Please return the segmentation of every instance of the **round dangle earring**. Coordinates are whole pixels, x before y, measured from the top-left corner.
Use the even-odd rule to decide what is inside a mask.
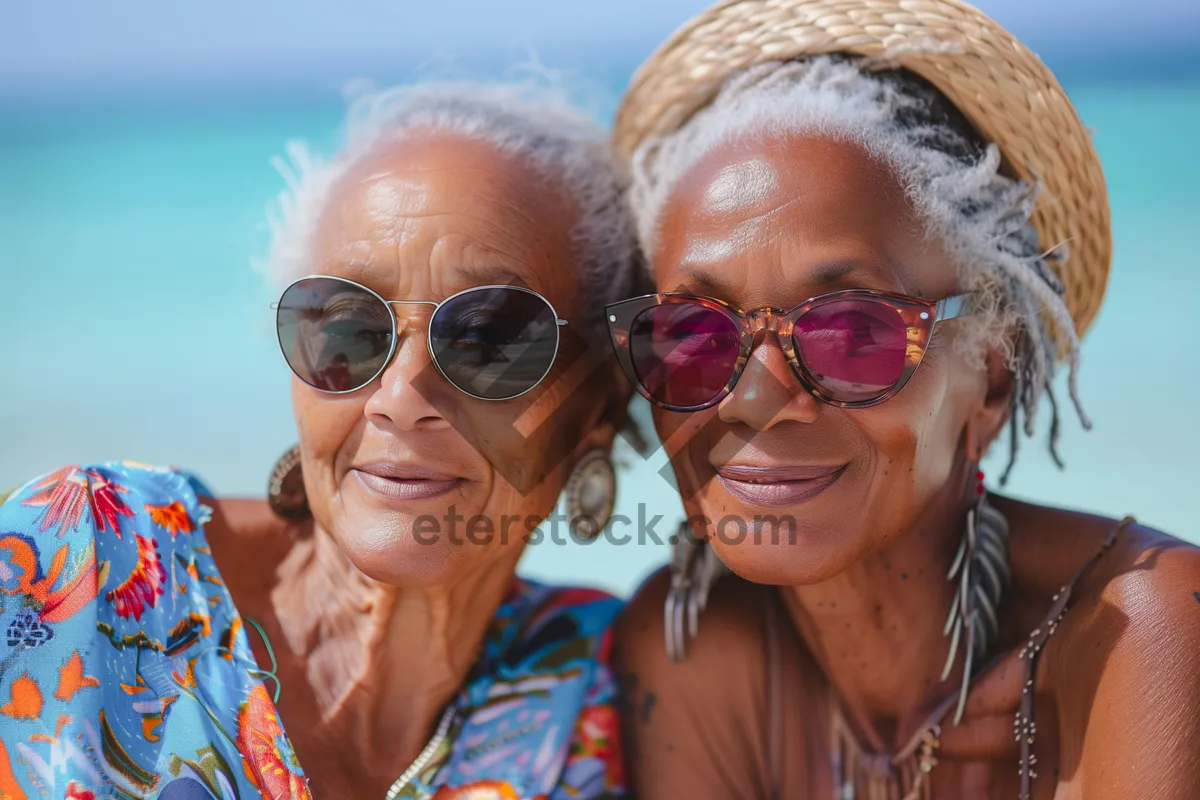
[[[616,478],[612,464],[606,452],[598,448],[587,452],[574,467],[566,485],[565,508],[569,524],[573,533],[583,539],[593,539],[608,524],[615,504]]]
[[[296,445],[283,454],[275,464],[269,477],[267,495],[269,505],[278,516],[290,520],[301,520],[310,515],[303,478],[300,446]]]

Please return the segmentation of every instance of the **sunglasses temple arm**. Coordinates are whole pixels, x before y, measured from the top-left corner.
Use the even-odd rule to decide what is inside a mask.
[[[948,320],[971,314],[975,310],[969,292],[938,301],[935,308],[936,319],[940,321]]]

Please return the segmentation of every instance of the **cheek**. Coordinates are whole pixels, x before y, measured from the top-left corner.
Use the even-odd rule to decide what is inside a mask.
[[[909,383],[899,394],[879,406],[862,411],[857,420],[864,437],[873,444],[877,457],[873,479],[895,499],[901,497],[919,507],[944,486],[959,458],[966,419],[962,380],[952,377],[958,374],[959,366],[939,357],[925,361]]]
[[[714,408],[692,413],[680,413],[653,408],[652,413],[655,428],[675,475],[677,487],[687,505],[715,475],[708,456],[722,436],[729,435],[731,427],[721,421],[718,410]]]
[[[493,477],[486,512],[495,514],[516,513],[543,517],[552,511],[563,486],[571,459],[585,433],[582,411],[584,393],[575,393],[569,397],[551,386],[531,403],[524,403],[520,400],[484,405],[482,401],[473,402],[460,416],[458,425],[460,432],[486,461]]]
[[[875,454],[872,479],[889,488],[910,487],[917,478],[918,471],[925,466],[921,452],[929,447],[928,440],[935,417],[925,413],[922,408],[920,418],[915,418],[894,408],[887,409],[880,407],[862,413],[857,424],[864,438],[870,442]]]
[[[292,387],[293,408],[303,456],[303,466],[310,503],[321,502],[322,496],[332,491],[337,470],[345,466],[338,464],[338,455],[364,420],[364,407],[368,394],[364,392],[344,396],[322,395],[293,378]]]
[[[675,434],[695,415],[684,414],[667,411],[652,405],[651,409],[652,419],[657,433],[661,441],[665,444],[670,443]]]

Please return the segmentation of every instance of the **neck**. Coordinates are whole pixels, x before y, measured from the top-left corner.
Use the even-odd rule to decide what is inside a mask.
[[[843,707],[847,719],[863,738],[863,744],[878,753],[895,752],[921,729],[938,704],[957,691],[962,677],[963,647],[945,681],[940,678],[951,644],[942,631],[957,585],[946,578],[964,529],[965,510],[958,491],[931,506],[937,510],[918,521],[917,525],[834,578],[819,584],[786,587],[782,593],[790,614],[809,649],[823,669]]]
[[[428,741],[443,711],[459,691],[476,659],[490,621],[512,583],[516,565],[487,564],[488,568],[457,576],[452,586],[401,588],[374,581],[355,567],[328,534],[315,525],[312,537],[298,543],[280,566],[271,601],[291,654],[302,664],[321,727],[328,732],[331,745],[351,749],[360,763],[406,764],[412,761]]]

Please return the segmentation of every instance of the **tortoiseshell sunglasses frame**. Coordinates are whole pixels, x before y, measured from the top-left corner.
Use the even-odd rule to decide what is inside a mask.
[[[731,393],[741,376],[754,348],[754,341],[759,331],[772,331],[797,378],[806,391],[823,403],[845,409],[867,408],[881,403],[896,395],[907,383],[922,361],[937,323],[968,315],[973,311],[970,292],[933,301],[900,294],[864,289],[849,289],[835,291],[815,296],[788,310],[767,307],[747,312],[719,299],[682,293],[661,293],[641,296],[606,305],[606,318],[612,343],[621,366],[639,393],[653,404],[666,410],[680,412],[696,412],[715,406]],[[883,304],[898,312],[906,326],[908,343],[903,371],[897,381],[879,396],[855,401],[839,400],[823,390],[810,374],[799,357],[792,334],[796,322],[806,313],[829,302],[860,299]],[[720,313],[737,327],[740,337],[740,351],[729,380],[721,391],[703,404],[691,406],[672,405],[655,398],[643,384],[633,364],[629,335],[632,325],[639,315],[654,307],[672,304],[700,305]]]

